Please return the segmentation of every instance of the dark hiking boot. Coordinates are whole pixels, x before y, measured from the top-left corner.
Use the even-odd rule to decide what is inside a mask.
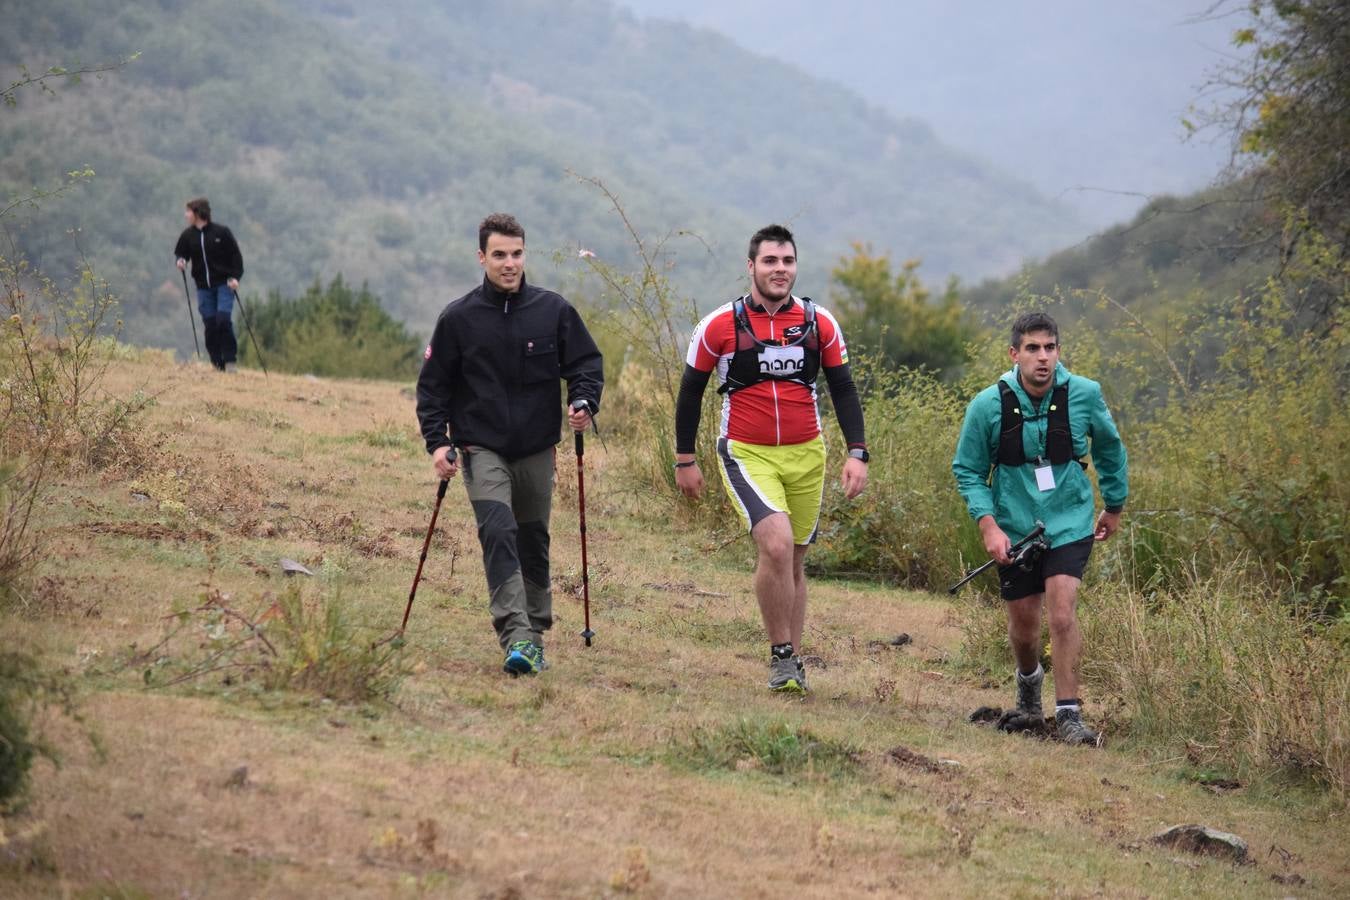
[[[1019,670],[1016,674],[1017,698],[1017,712],[1029,718],[1040,720],[1043,716],[1041,696],[1044,677],[1044,670],[1038,665],[1036,671],[1025,677]]]
[[[1017,692],[1016,707],[1003,713],[995,724],[998,730],[1008,732],[1035,731],[1044,731],[1044,722],[1041,696],[1044,677],[1044,670],[1038,665],[1036,671],[1028,676],[1024,676],[1020,671],[1016,671],[1015,678]]]
[[[1080,709],[1064,708],[1056,710],[1055,719],[1059,737],[1065,743],[1071,745],[1081,745],[1100,746],[1101,740],[1100,735],[1085,726],[1082,721]]]

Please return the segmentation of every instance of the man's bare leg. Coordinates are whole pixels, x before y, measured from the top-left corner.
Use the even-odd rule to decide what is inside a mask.
[[[798,604],[798,592],[794,576],[795,551],[789,519],[786,513],[774,513],[764,518],[753,527],[752,534],[757,546],[758,556],[754,579],[754,586],[763,621],[770,643],[776,645],[799,640],[805,601],[803,581]]]

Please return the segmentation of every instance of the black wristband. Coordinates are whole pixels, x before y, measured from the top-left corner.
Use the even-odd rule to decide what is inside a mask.
[[[683,462],[676,462],[673,467],[674,469],[686,468],[694,466],[698,463],[695,459]]]

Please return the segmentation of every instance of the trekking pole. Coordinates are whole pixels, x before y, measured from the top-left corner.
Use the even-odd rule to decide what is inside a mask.
[[[255,348],[255,353],[258,354],[260,366],[264,372],[265,377],[269,376],[259,347],[247,316],[246,310],[236,290],[232,290],[236,303],[239,307],[247,330]]]
[[[388,637],[372,645],[372,649],[381,645],[402,637],[405,631],[428,552],[430,543],[438,516],[448,485],[448,479],[441,479],[437,490],[437,494],[433,512],[425,539],[401,624],[397,631]],[[449,459],[452,463],[454,459],[454,452],[452,447]]]
[[[185,294],[185,299],[188,306],[189,318],[194,338],[194,344],[199,362],[202,354],[195,326],[195,318],[188,289],[185,270],[180,270],[180,274],[182,278]]]
[[[582,578],[585,628],[581,633],[587,647],[591,646],[595,632],[591,629],[590,615],[588,568],[584,488],[584,469],[583,465],[584,449],[584,432],[574,432],[574,443],[577,462],[578,495],[582,566]],[[577,401],[573,408],[577,408],[586,401]]]
[[[1043,522],[1037,521],[1034,530],[1012,546],[1009,551],[1013,554],[1012,564],[1022,564],[1028,552],[1032,550],[1037,545],[1032,543],[1042,536],[1045,530]],[[949,594],[956,594],[961,587],[995,564],[996,560],[991,559],[983,564],[967,573],[963,578],[949,589]]]

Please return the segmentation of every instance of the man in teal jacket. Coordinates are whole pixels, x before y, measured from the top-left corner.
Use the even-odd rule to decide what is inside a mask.
[[[1042,718],[1041,687],[1044,673],[1038,659],[1042,603],[1048,609],[1056,700],[1055,722],[1062,740],[1072,744],[1099,744],[1099,736],[1082,723],[1078,672],[1082,640],[1076,616],[1077,593],[1094,542],[1106,540],[1117,531],[1128,490],[1126,452],[1097,382],[1070,373],[1059,361],[1059,332],[1053,319],[1042,312],[1020,314],[1012,326],[1010,352],[1013,368],[972,400],[966,413],[952,466],[959,490],[979,527],[986,550],[999,565],[1001,592],[1008,612],[1010,640],[1016,661],[1017,708],[999,722],[1006,731],[1038,725]],[[1012,564],[1011,545],[1033,531],[1038,521],[1044,523],[1047,548],[1026,569]],[[1104,508],[1094,521],[1093,487],[1085,471],[1089,454],[1097,470]]]

